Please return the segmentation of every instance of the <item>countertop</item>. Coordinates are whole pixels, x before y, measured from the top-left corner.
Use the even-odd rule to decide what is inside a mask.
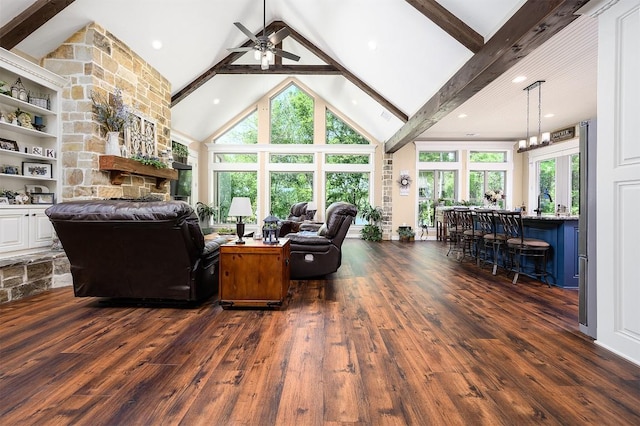
[[[544,215],[540,216],[534,215],[526,215],[522,216],[523,220],[531,220],[554,221],[571,221],[578,220],[580,216],[574,215],[570,216],[560,215],[562,216],[550,215]]]

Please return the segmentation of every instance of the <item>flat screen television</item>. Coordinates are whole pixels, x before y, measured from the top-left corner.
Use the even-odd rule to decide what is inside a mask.
[[[191,195],[192,179],[192,167],[193,166],[177,162],[173,162],[172,167],[178,171],[178,180],[172,180],[170,184],[170,194],[173,199],[187,201]]]

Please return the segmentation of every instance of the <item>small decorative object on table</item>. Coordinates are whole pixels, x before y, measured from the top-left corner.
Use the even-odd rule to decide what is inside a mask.
[[[266,218],[264,220],[264,224],[262,229],[263,241],[266,244],[278,244],[279,242],[278,238],[280,225],[279,226],[280,220],[271,214]]]

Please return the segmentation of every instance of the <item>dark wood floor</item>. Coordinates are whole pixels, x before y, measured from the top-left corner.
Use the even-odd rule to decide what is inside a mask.
[[[470,263],[461,264],[445,256],[445,246],[439,242],[380,243],[346,240],[342,268],[328,280],[294,281],[287,309],[280,311],[242,310],[223,311],[214,301],[194,308],[105,305],[94,299],[74,298],[69,287],[0,306],[0,422],[5,425],[213,425],[318,425],[322,424],[411,425],[640,424],[640,368],[597,346],[577,330],[577,292],[553,288],[523,277],[515,287],[504,274],[496,277]]]

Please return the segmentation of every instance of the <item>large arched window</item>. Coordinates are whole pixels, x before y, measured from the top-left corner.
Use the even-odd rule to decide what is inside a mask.
[[[290,81],[275,95],[258,101],[254,111],[241,119],[226,132],[213,139],[214,143],[209,145],[211,178],[210,197],[220,209],[220,223],[229,222],[230,218],[224,217],[232,196],[249,196],[254,204],[257,225],[270,213],[284,220],[287,216],[293,203],[314,201],[318,207],[317,219],[323,220],[326,207],[334,201],[347,201],[356,204],[359,210],[373,202],[372,198],[375,146],[371,141],[356,130],[356,126],[339,113],[326,110],[324,101]],[[326,114],[313,114],[317,105],[321,105]],[[268,129],[258,127],[262,123],[269,125]],[[270,138],[267,143],[262,143],[268,134]],[[313,123],[317,117],[323,123]],[[256,142],[259,134],[261,143]],[[268,109],[259,105],[269,105]]]

